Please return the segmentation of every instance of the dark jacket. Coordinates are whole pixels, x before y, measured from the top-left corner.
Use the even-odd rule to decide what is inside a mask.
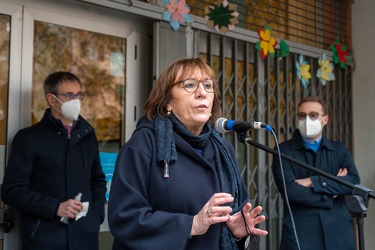
[[[352,190],[325,177],[316,174],[294,163],[284,160],[282,161],[285,178],[287,192],[297,232],[300,248],[304,250],[334,250],[338,249],[343,250],[354,250],[355,246],[352,219],[352,217],[345,204],[345,196],[351,194]],[[341,143],[328,140],[325,135],[323,135],[320,147],[317,153],[306,147],[298,129],[293,134],[292,139],[280,144],[281,153],[288,155],[298,160],[306,163],[335,176],[336,176],[340,168],[346,168],[348,172],[347,176],[338,177],[353,184],[360,184],[360,179],[357,169],[347,148]],[[284,215],[281,244],[279,249],[286,250],[298,249],[293,230],[290,214],[284,201]],[[282,179],[282,175],[278,157],[274,157],[273,162],[273,175],[278,188],[285,201],[284,189]],[[298,184],[295,180],[301,179],[311,177],[313,184],[312,188],[308,188]],[[337,195],[336,199],[333,195]]]
[[[220,186],[217,171],[215,165],[213,144],[208,143],[203,150],[202,156],[175,132],[174,136],[178,160],[170,164],[170,178],[163,178],[163,165],[158,164],[156,158],[156,144],[154,130],[154,123],[144,118],[140,123],[129,141],[124,144],[119,153],[112,181],[108,209],[108,220],[110,229],[115,238],[113,249],[130,249],[135,250],[162,249],[167,250],[192,249],[196,250],[203,249],[219,249],[220,226],[226,226],[221,224],[212,225],[204,235],[188,238],[192,227],[193,217],[199,212],[214,193],[220,192]],[[232,157],[237,163],[233,148],[227,141],[226,145]],[[242,184],[243,191],[247,194],[246,187]],[[247,196],[243,203],[247,201]]]
[[[22,249],[47,249],[65,249],[89,250],[98,249],[98,238],[99,228],[104,218],[104,210],[106,186],[105,177],[102,171],[99,157],[98,144],[93,128],[80,116],[71,131],[71,140],[67,135],[62,123],[51,116],[49,108],[47,109],[41,121],[32,126],[19,131],[14,138],[1,192],[2,198],[5,203],[23,212],[22,235]],[[89,210],[87,215],[76,221],[72,220],[67,224],[62,223],[57,215],[58,208],[61,202],[74,198],[78,193],[82,193],[82,202],[89,201]]]

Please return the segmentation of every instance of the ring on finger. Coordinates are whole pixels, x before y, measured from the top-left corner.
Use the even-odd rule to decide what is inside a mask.
[[[209,217],[213,217],[213,215],[210,211],[210,208],[207,209],[207,215],[208,213]]]

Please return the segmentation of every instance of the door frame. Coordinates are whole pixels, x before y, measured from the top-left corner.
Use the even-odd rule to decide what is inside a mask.
[[[23,24],[22,15],[23,9],[21,5],[0,1],[0,14],[10,16],[10,41],[9,66],[9,76],[8,97],[7,99],[8,103],[6,133],[6,138],[3,162],[0,168],[0,181],[2,182],[6,164],[14,134],[20,129],[20,104],[19,100],[21,99],[21,67],[22,35],[22,22]],[[0,237],[3,241],[3,249],[18,249],[20,246],[20,242],[17,237],[17,232],[13,230],[9,233],[4,233],[2,229],[0,229]],[[2,208],[0,212],[1,215],[0,222],[3,222],[4,209]]]

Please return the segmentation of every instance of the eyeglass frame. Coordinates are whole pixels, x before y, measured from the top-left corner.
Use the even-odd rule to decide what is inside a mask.
[[[199,86],[199,85],[201,82],[204,89],[207,93],[214,93],[216,89],[217,84],[216,80],[208,78],[202,79],[203,80],[198,80],[194,78],[186,78],[188,79],[181,80],[173,84],[176,85],[182,83],[183,85],[184,90],[189,93],[194,93],[198,90]],[[187,90],[185,85],[185,81],[189,81],[187,80],[193,80],[197,82],[197,86],[195,90],[190,92],[190,91]],[[204,84],[202,84],[206,81],[212,81],[212,85],[213,91],[208,91]]]
[[[68,101],[72,100],[77,99],[81,101],[83,100],[85,95],[84,94],[83,92],[78,92],[77,94],[69,93],[61,94],[63,93],[57,93],[54,95],[59,96],[64,96]]]
[[[319,118],[319,115],[322,115],[323,118],[325,115],[314,111],[312,111],[308,114],[304,112],[298,112],[297,115],[298,120],[302,121],[306,119],[308,115],[311,120],[315,120]],[[304,117],[300,118],[301,114]],[[315,116],[317,117],[314,117]]]

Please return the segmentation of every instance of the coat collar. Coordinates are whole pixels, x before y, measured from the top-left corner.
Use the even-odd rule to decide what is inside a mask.
[[[72,137],[72,139],[75,138],[78,140],[89,134],[95,130],[93,128],[83,117],[79,116],[78,120],[74,122],[74,124],[71,131]],[[66,133],[65,131],[66,131],[64,126],[61,120],[57,119],[52,116],[50,108],[49,108],[47,109],[46,109],[43,117],[41,121],[44,124],[57,132],[61,132]]]
[[[304,141],[298,129],[296,129],[293,134],[292,141],[292,147],[291,145],[292,150],[294,150],[307,149],[305,145]],[[330,140],[329,141],[323,132],[322,136],[321,145],[320,143],[320,148],[324,147],[330,150],[334,151],[335,149],[335,148]]]

